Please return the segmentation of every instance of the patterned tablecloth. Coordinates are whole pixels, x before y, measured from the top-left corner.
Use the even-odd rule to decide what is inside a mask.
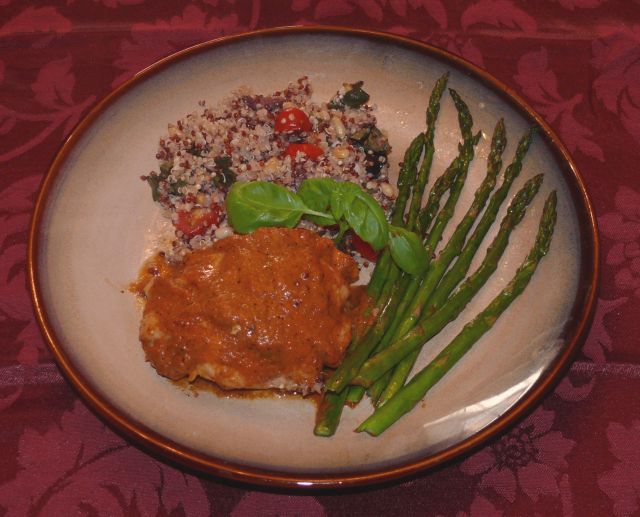
[[[521,515],[640,515],[640,249],[640,2],[636,0],[316,0],[207,0],[183,2],[141,0],[37,1],[0,0],[0,506],[2,515],[342,515],[413,514],[455,516]],[[488,70],[524,97],[551,124],[572,153],[595,203],[602,240],[602,277],[595,317],[585,346],[563,381],[525,421],[472,455],[437,470],[389,486],[336,493],[305,495],[267,492],[185,472],[157,460],[123,440],[88,410],[57,370],[33,316],[25,280],[25,261],[29,220],[38,186],[59,146],[84,114],[113,88],[159,58],[196,43],[217,37],[267,27],[310,23],[361,27],[405,35],[445,48]]]

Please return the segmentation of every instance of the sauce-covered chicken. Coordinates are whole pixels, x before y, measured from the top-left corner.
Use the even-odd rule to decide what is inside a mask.
[[[358,269],[353,259],[337,250],[329,240],[304,229],[262,228],[249,235],[228,237],[210,247],[188,253],[183,262],[175,265],[163,264],[144,287],[146,300],[139,334],[147,358],[161,375],[174,379],[204,377],[227,389],[253,389],[276,388],[306,393],[319,390],[323,365],[334,366],[340,361],[351,338],[353,314],[349,309],[350,285],[358,278]]]

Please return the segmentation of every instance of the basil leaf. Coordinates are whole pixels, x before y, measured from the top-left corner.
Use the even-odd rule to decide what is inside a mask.
[[[234,183],[227,196],[226,203],[227,212],[231,226],[239,233],[250,233],[260,227],[285,227],[292,228],[297,225],[303,214],[309,210],[305,204],[298,195],[281,186],[268,182],[257,181],[253,182]]]
[[[390,232],[389,247],[392,258],[401,269],[406,272],[414,275],[422,273],[426,268],[428,261],[428,254],[423,246],[420,238],[414,233],[403,228],[390,225]]]
[[[298,194],[306,205],[311,209],[322,212],[329,212],[331,196],[337,182],[329,178],[309,178],[302,182],[298,190]],[[316,215],[305,215],[307,219],[321,226],[337,225],[337,220],[332,217],[324,217]]]
[[[347,221],[353,229],[362,239],[370,244],[375,250],[379,250],[386,245],[389,238],[388,224],[384,212],[378,203],[369,195],[361,190],[359,195],[355,199],[349,210],[345,215]]]
[[[330,199],[330,204],[331,212],[336,220],[342,219],[355,198],[361,190],[357,185],[348,181],[340,182],[334,181],[334,187]]]
[[[359,186],[350,182],[339,182],[331,196],[331,210],[336,219],[344,218],[358,236],[377,250],[385,246],[388,240],[388,224],[383,210],[377,202]]]

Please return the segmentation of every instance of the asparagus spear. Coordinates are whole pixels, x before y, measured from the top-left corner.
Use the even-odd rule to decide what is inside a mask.
[[[500,316],[509,306],[526,288],[540,261],[548,251],[556,220],[556,196],[555,191],[546,200],[535,244],[511,281],[487,307],[470,322],[463,329],[440,353],[429,365],[422,370],[403,388],[385,404],[380,407],[355,430],[358,432],[366,432],[376,437],[415,406],[424,396],[472,347],[495,323]]]
[[[468,172],[469,165],[474,155],[474,148],[477,144],[481,136],[481,131],[474,136],[472,132],[473,119],[467,105],[455,90],[449,89],[451,95],[458,113],[458,118],[459,124],[463,138],[463,142],[459,147],[459,154],[456,159],[458,172],[456,178],[453,182],[447,203],[434,222],[433,227],[426,242],[427,250],[432,254],[441,238],[444,229],[453,215],[461,191]]]
[[[435,150],[434,142],[435,132],[435,124],[440,110],[440,101],[446,87],[449,75],[448,71],[438,79],[431,93],[426,114],[425,150],[422,162],[420,166],[412,192],[410,207],[407,216],[406,228],[413,231],[417,229],[418,218],[424,193],[429,176]],[[396,295],[402,297],[402,302],[398,310],[398,314],[402,314],[405,309],[406,300],[412,298],[415,293],[417,286],[407,274],[402,278],[402,283]],[[432,196],[432,205],[436,205],[433,211],[437,210],[441,198],[450,186],[457,173],[457,167],[452,167],[450,173],[441,178],[440,185],[446,184],[446,188],[440,188],[437,197]],[[364,394],[364,390],[359,387],[352,387],[347,396],[347,404],[357,404]],[[375,402],[385,386],[380,386],[377,390],[368,390],[369,397]],[[400,318],[395,318],[393,324]],[[448,183],[445,182],[448,177]]]
[[[424,306],[433,292],[435,287],[453,259],[459,254],[466,236],[494,187],[497,175],[501,167],[501,155],[506,143],[504,132],[504,125],[499,122],[494,137],[492,145],[493,146],[486,177],[476,192],[471,206],[459,224],[437,259],[428,271],[419,289],[411,302],[404,318],[393,337],[400,337],[413,328],[420,316]],[[443,210],[438,216],[428,240],[427,249],[432,252],[436,244],[434,236],[439,239],[446,224],[451,218],[466,175],[465,169],[456,181],[448,200]],[[470,151],[467,156],[469,160],[474,151]],[[466,161],[467,169],[469,161]]]
[[[436,218],[433,229],[428,236],[425,246],[430,258],[452,214],[466,178],[466,170],[461,170],[461,161],[457,157],[442,176],[448,176],[447,172],[451,171],[455,174],[449,197],[445,205]],[[420,290],[424,279],[424,275],[417,275],[413,276],[405,276],[406,280],[399,291],[401,298],[399,305],[395,312],[396,316],[387,326],[386,331],[376,345],[374,351],[379,351],[387,347],[392,340],[399,334],[398,330],[407,317],[411,312],[411,306],[417,294]],[[388,381],[389,377],[381,377],[369,388],[368,393],[374,404],[376,404]]]
[[[422,316],[427,317],[435,313],[442,305],[458,283],[463,279],[469,268],[473,258],[483,239],[495,220],[500,207],[506,197],[513,182],[521,172],[522,162],[527,152],[536,129],[533,127],[522,137],[518,145],[513,162],[507,167],[502,185],[493,195],[486,210],[471,237],[464,247],[454,265],[444,276],[433,293]],[[413,351],[398,364],[392,375],[386,374],[387,382],[385,390],[379,397],[378,403],[383,404],[401,388],[409,374],[420,352],[419,349]]]
[[[404,214],[411,192],[413,185],[415,184],[419,160],[423,152],[425,143],[425,134],[421,132],[413,139],[405,153],[398,179],[398,196],[396,199],[391,217],[391,223],[398,226],[403,225]]]
[[[467,105],[455,90],[449,89],[451,95],[458,113],[458,121],[463,138],[463,142],[459,146],[459,154],[444,173],[435,182],[428,196],[426,206],[420,211],[415,223],[418,231],[424,235],[428,229],[439,208],[440,200],[446,191],[451,189],[453,194],[456,185],[462,187],[469,164],[473,157],[474,146],[478,143],[482,133],[473,136],[472,131],[473,120]],[[456,197],[450,204],[443,209],[442,216],[434,222],[434,226],[427,239],[425,245],[433,251],[440,239],[445,226],[452,215],[457,199]],[[464,178],[458,178],[463,173]]]
[[[430,258],[431,257],[448,223],[454,214],[455,208],[465,182],[469,166],[474,154],[474,148],[481,134],[473,135],[472,130],[473,120],[466,104],[454,90],[450,89],[458,114],[460,128],[463,138],[459,154],[440,178],[455,174],[449,196],[443,208],[438,214],[431,230],[426,240],[425,247]],[[397,312],[398,316],[392,323],[377,348],[379,350],[385,348],[392,339],[398,335],[399,327],[403,328],[401,335],[410,330],[417,319],[411,317],[417,305],[422,303],[424,279],[424,275],[418,275],[410,278],[410,283],[406,288],[402,302]],[[410,317],[411,324],[407,329],[405,322]],[[426,276],[430,275],[428,268]]]
[[[427,202],[420,212],[415,223],[415,228],[419,234],[423,235],[426,240],[429,228],[439,209],[441,200],[444,195],[451,187],[457,176],[458,170],[453,163],[438,177],[427,196]]]
[[[460,161],[456,157],[446,172],[442,175],[446,177],[451,170],[455,174],[453,183],[451,187],[451,192],[444,207],[436,218],[432,231],[429,235],[425,244],[425,248],[428,252],[428,256],[431,257],[434,249],[440,239],[445,228],[453,213],[453,209],[458,199],[466,177],[466,172],[461,174],[460,165]],[[416,275],[412,276],[406,276],[406,282],[403,282],[402,288],[397,292],[400,296],[399,304],[396,311],[398,317],[391,322],[382,339],[375,349],[378,350],[384,348],[395,333],[398,326],[402,320],[421,285],[424,275]],[[431,258],[428,259],[430,264]]]
[[[441,97],[446,86],[449,75],[447,71],[436,83],[430,97],[426,115],[427,129],[423,136],[424,156],[413,189],[407,229],[413,229],[415,219],[422,202],[422,195],[427,182],[434,152],[434,146],[435,124],[439,111]],[[401,223],[408,198],[408,188],[412,185],[408,179],[414,172],[414,165],[419,157],[418,148],[420,135],[418,135],[407,150],[399,176],[398,184],[399,192],[394,209],[392,220],[393,225]],[[391,262],[389,251],[385,251],[378,260],[368,287],[368,294],[376,299],[385,299],[383,291],[386,286],[387,290],[393,282],[388,279]],[[351,386],[346,393],[346,403],[351,404],[357,404],[364,393],[364,389],[356,386]],[[337,402],[338,398],[332,397],[331,402],[324,405],[319,411],[320,415]],[[334,431],[339,419],[339,413],[338,418],[334,420]],[[326,425],[322,432],[328,432]],[[335,411],[328,411],[328,413],[335,413]]]
[[[329,394],[326,388],[318,410],[314,432],[317,436],[330,436],[335,432],[346,398],[352,403],[357,403],[362,396],[363,390],[357,387],[346,387],[346,382],[340,382],[341,377],[348,371],[349,363],[345,364],[347,358],[359,367],[369,355],[372,348],[367,344],[379,340],[394,308],[393,300],[390,301],[392,291],[400,275],[400,271],[392,260],[389,251],[385,250],[378,260],[367,289],[369,296],[375,300],[375,308],[381,312],[377,322],[358,343],[354,343],[340,367],[333,373],[327,384],[333,380],[334,385],[341,384],[340,389],[334,389],[338,396]],[[424,133],[419,133],[413,140],[407,149],[399,172],[398,183],[399,194],[395,202],[392,217],[392,224],[401,225],[412,186],[415,182],[418,163],[424,147]]]
[[[368,294],[375,302],[375,309],[381,314],[380,321],[385,313],[389,319],[389,311],[395,309],[395,305],[389,302],[401,272],[391,258],[389,251],[385,250],[377,262],[367,289]],[[395,225],[401,225],[406,206],[417,171],[417,167],[424,145],[424,133],[419,133],[410,144],[405,153],[398,179],[399,193],[395,202],[391,222]],[[378,324],[377,334],[383,332]],[[366,334],[363,340],[367,338]]]
[[[441,189],[441,185],[450,184],[450,193],[444,207],[438,214],[425,243],[425,248],[431,257],[442,236],[447,224],[454,214],[455,208],[465,182],[470,162],[474,154],[474,148],[480,138],[481,132],[474,136],[472,132],[473,119],[467,106],[454,89],[449,89],[458,113],[458,119],[463,141],[459,148],[458,155],[439,179],[445,178],[440,183],[439,189],[432,189],[437,195],[430,199],[431,204],[429,209],[435,211],[439,205],[440,198],[444,193]],[[409,278],[400,292],[403,298],[396,312],[396,316],[390,324],[381,340],[376,347],[376,351],[386,347],[397,334],[397,329],[406,318],[407,313],[411,311],[411,305],[420,289],[425,275],[417,275]],[[385,379],[381,378],[369,389],[369,395],[375,404],[386,385]]]
[[[324,393],[316,414],[316,423],[314,429],[315,436],[328,437],[334,434],[340,419],[345,400],[349,389],[346,389],[339,393]]]
[[[433,315],[421,317],[416,326],[401,338],[365,362],[358,374],[351,383],[368,387],[386,372],[392,368],[413,351],[420,348],[424,343],[442,330],[446,325],[457,317],[497,268],[499,260],[507,246],[511,232],[516,225],[521,221],[529,204],[538,191],[542,180],[542,175],[537,175],[529,180],[513,199],[501,224],[498,233],[487,250],[484,260],[480,266]]]
[[[432,252],[440,239],[448,220],[452,217],[454,208],[463,186],[469,163],[473,155],[473,148],[480,136],[480,132],[474,137],[471,130],[473,122],[472,117],[466,104],[454,90],[449,89],[458,111],[458,118],[461,131],[464,140],[460,148],[460,154],[451,165],[449,169],[455,169],[457,173],[453,184],[452,191],[443,210],[443,215],[437,219],[426,245],[427,249]],[[399,290],[396,299],[387,304],[383,315],[376,322],[362,344],[354,350],[353,354],[347,355],[339,367],[333,374],[326,384],[326,390],[337,392],[343,390],[382,338],[389,324],[393,323],[393,316],[405,299],[412,299],[420,281],[421,277],[414,277],[405,294],[401,296]],[[408,179],[411,175],[401,173],[403,181],[399,183],[399,193],[392,217],[392,224],[402,224],[402,213],[398,206],[405,206],[408,199],[409,188],[413,183]],[[424,145],[424,134],[420,133],[414,140],[407,150],[403,164],[403,168],[410,169],[414,174],[418,171],[416,165]],[[397,279],[388,278],[384,288],[390,289]]]
[[[450,89],[458,114],[458,119],[463,141],[459,146],[459,153],[446,170],[438,179],[430,192],[427,207],[429,211],[424,213],[430,216],[439,206],[440,200],[445,191],[450,189],[450,193],[446,203],[435,219],[433,227],[425,241],[425,248],[430,257],[441,239],[446,226],[453,215],[456,205],[465,182],[469,164],[473,157],[475,147],[482,133],[473,136],[472,131],[473,120],[467,106],[455,91]],[[412,278],[404,297],[404,304],[410,303],[414,296],[422,279],[421,275]],[[401,309],[401,315],[407,309],[405,304]],[[425,228],[428,224],[421,226]],[[426,217],[422,222],[426,222]]]
[[[464,277],[467,273],[474,256],[491,226],[492,226],[513,182],[519,175],[522,168],[522,162],[528,150],[533,136],[537,130],[533,126],[521,139],[517,147],[514,159],[505,172],[502,185],[495,191],[480,221],[462,250],[455,264],[443,277],[424,312],[426,316],[432,314],[444,303],[455,287]]]
[[[390,301],[360,342],[355,346],[351,352],[347,354],[340,365],[333,373],[327,381],[325,385],[325,391],[340,392],[347,387],[350,381],[357,373],[360,368],[370,355],[384,333],[390,320],[395,313],[397,307],[402,297],[392,296]]]
[[[426,275],[418,294],[414,299],[410,310],[397,330],[391,340],[400,338],[413,327],[420,316],[423,308],[430,298],[445,272],[455,257],[459,255],[463,247],[466,236],[485,205],[496,183],[497,176],[502,166],[502,154],[506,145],[506,138],[504,122],[501,118],[497,123],[492,137],[491,148],[487,163],[487,173],[482,183],[475,192],[473,202],[446,245]],[[393,374],[389,380],[384,392],[379,398],[379,403],[383,403],[403,385],[417,358],[419,352],[414,352],[400,363],[396,367]]]
[[[450,74],[446,72],[437,81],[431,93],[426,114],[426,122],[427,128],[425,134],[425,145],[424,156],[417,176],[415,185],[407,218],[407,228],[413,231],[422,203],[423,193],[427,184],[435,150],[434,142],[436,121],[440,110],[440,101],[446,86]]]

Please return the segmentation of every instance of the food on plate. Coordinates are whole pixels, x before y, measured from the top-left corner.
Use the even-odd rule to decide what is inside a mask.
[[[188,253],[181,263],[161,266],[144,287],[146,300],[140,328],[140,338],[148,360],[161,375],[174,379],[203,377],[226,389],[263,389],[274,388],[304,393],[321,391],[323,366],[337,367],[351,338],[355,314],[351,284],[358,279],[358,267],[351,257],[337,250],[331,241],[305,229],[262,228],[246,236],[237,235],[218,241],[211,246]]]
[[[456,157],[425,194],[434,153],[434,133],[441,100],[448,78],[447,73],[436,82],[428,104],[422,147],[417,147],[418,135],[407,150],[398,181],[399,193],[392,212],[391,223],[420,234],[427,254],[426,264],[419,273],[400,272],[397,263],[386,259],[389,254],[380,256],[367,287],[379,315],[367,331],[356,338],[340,365],[328,378],[316,419],[314,433],[319,436],[331,436],[336,432],[344,405],[356,405],[366,394],[376,410],[355,430],[378,436],[419,403],[431,387],[440,380],[493,325],[497,319],[524,290],[542,259],[548,251],[556,220],[556,192],[549,195],[542,214],[535,244],[512,280],[495,299],[446,346],[434,360],[418,372],[407,382],[421,349],[450,322],[454,321],[491,276],[507,246],[511,231],[521,220],[540,187],[542,175],[532,177],[514,197],[480,266],[467,277],[471,263],[520,172],[534,132],[530,130],[520,140],[513,161],[506,169],[500,187],[493,192],[500,169],[507,136],[501,119],[496,125],[487,162],[487,173],[474,195],[473,201],[446,243],[439,245],[446,227],[453,215],[481,134],[472,132],[473,120],[468,107],[457,92],[449,90],[457,111],[462,139]]]
[[[388,249],[394,261],[403,271],[414,274],[421,273],[428,257],[418,236],[414,233],[388,223],[383,211],[373,198],[356,185],[349,182],[337,182],[328,178],[313,178],[303,181],[297,194],[273,183],[259,181],[237,184],[232,187],[227,198],[227,209],[230,222],[234,229],[240,233],[249,233],[260,227],[278,226],[291,228],[299,224],[304,217],[318,224],[337,227],[341,229],[334,240],[340,240],[348,229],[374,251],[379,250],[388,245]]]
[[[374,106],[368,104],[369,96],[362,88],[362,82],[344,84],[332,99],[322,102],[312,101],[312,87],[307,77],[301,77],[283,89],[266,95],[242,87],[213,107],[201,102],[198,110],[169,125],[167,133],[160,139],[157,152],[158,168],[143,176],[151,188],[153,198],[171,219],[175,229],[175,243],[167,252],[171,258],[178,259],[190,250],[204,247],[234,232],[228,223],[225,202],[227,193],[235,182],[268,181],[296,191],[304,179],[325,177],[355,183],[371,194],[384,210],[388,211],[396,194],[395,186],[390,183],[388,156],[391,150],[387,137],[377,125]],[[352,251],[350,243],[345,242],[345,250]]]
[[[145,288],[146,302],[140,335],[147,357],[161,374],[174,379],[204,377],[226,388],[277,388],[302,392],[322,391],[314,433],[319,436],[334,435],[344,406],[353,406],[367,396],[375,412],[355,430],[377,436],[414,407],[487,331],[526,287],[550,246],[556,220],[556,192],[550,192],[541,214],[536,241],[510,283],[431,362],[408,380],[423,346],[459,315],[495,272],[513,232],[542,186],[542,173],[529,178],[511,200],[477,270],[468,272],[521,172],[535,129],[523,134],[511,161],[500,178],[507,135],[502,119],[494,127],[485,173],[468,207],[457,206],[483,133],[474,129],[470,110],[456,90],[448,90],[457,113],[461,138],[457,155],[427,190],[434,156],[436,123],[449,77],[445,73],[434,85],[426,111],[426,127],[418,132],[403,155],[396,185],[388,183],[388,138],[378,127],[362,82],[345,85],[328,103],[313,104],[306,78],[268,97],[236,93],[221,111],[189,116],[171,130],[172,136],[160,142],[160,172],[146,176],[155,198],[172,217],[177,237],[167,262]],[[349,295],[359,270],[368,261],[376,262],[358,310]],[[444,232],[458,209],[464,213],[443,243]],[[353,255],[357,262],[335,249],[334,244]]]
[[[467,323],[451,342],[425,367],[416,374],[406,385],[399,387],[394,395],[378,407],[375,412],[355,430],[376,436],[383,432],[422,400],[427,392],[464,356],[483,335],[491,329],[499,317],[526,288],[537,268],[540,261],[548,252],[557,217],[556,208],[557,201],[555,191],[547,199],[543,210],[535,243],[510,282],[503,289],[474,319]],[[407,333],[407,337],[415,339],[415,333],[423,342],[427,339],[426,335],[420,333],[423,329],[417,326],[413,336]]]

